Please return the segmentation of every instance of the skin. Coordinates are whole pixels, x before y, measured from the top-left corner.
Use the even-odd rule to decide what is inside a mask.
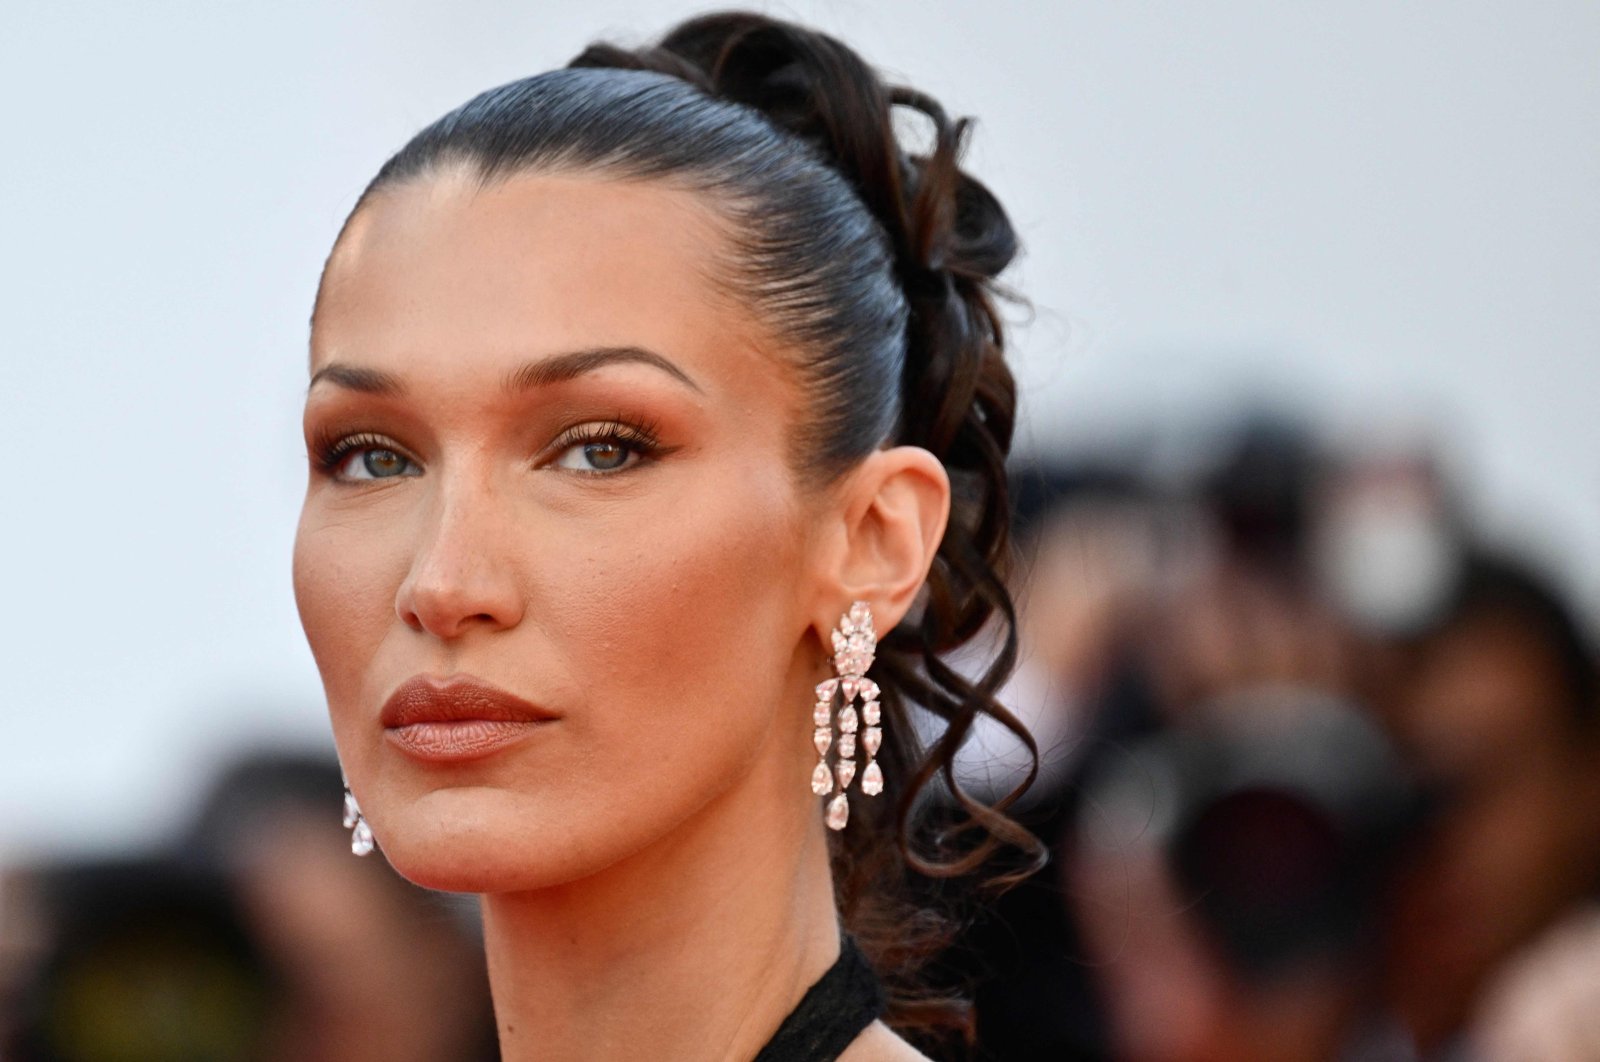
[[[400,873],[424,887],[481,893],[491,983],[505,1059],[749,1059],[838,954],[839,940],[820,801],[809,792],[812,685],[831,675],[825,639],[851,600],[869,600],[881,631],[899,621],[925,578],[948,514],[949,482],[935,457],[913,446],[878,449],[826,489],[803,488],[790,447],[807,409],[788,350],[714,280],[726,268],[728,243],[712,205],[676,188],[576,174],[525,174],[482,190],[467,174],[446,171],[379,193],[352,219],[330,259],[314,322],[305,429],[313,466],[295,546],[293,582],[303,624],[324,683],[340,758],[383,852]],[[383,701],[407,677],[471,673],[557,715],[526,738],[483,759],[449,764],[419,762],[389,743],[378,718]],[[844,1056],[851,1061],[921,1057],[882,1025],[871,1026]],[[360,448],[321,468],[318,448],[355,435]],[[572,358],[572,353],[623,348],[651,355]],[[652,436],[643,451],[615,429]],[[520,370],[526,387],[508,393],[502,382]],[[399,388],[374,394],[373,371]]]

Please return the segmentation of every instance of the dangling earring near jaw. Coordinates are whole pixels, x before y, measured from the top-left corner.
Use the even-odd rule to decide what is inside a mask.
[[[870,796],[882,792],[883,776],[875,757],[882,740],[878,685],[864,676],[874,659],[876,639],[869,603],[856,600],[831,634],[837,677],[820,683],[815,689],[817,700],[813,713],[814,743],[820,757],[811,779],[811,789],[818,797],[830,794],[837,778],[838,792],[827,805],[825,820],[830,829],[842,830],[848,822],[849,808],[846,791],[856,775],[857,736],[868,760],[860,775],[860,791]],[[832,709],[835,693],[842,695],[842,706],[835,717]],[[835,749],[835,760],[831,771],[826,758],[830,746]],[[859,716],[853,701],[859,695],[863,699]]]
[[[343,822],[345,827],[352,830],[351,847],[353,854],[357,856],[367,856],[374,850],[374,840],[373,835],[346,780],[342,777],[344,788],[344,809]]]

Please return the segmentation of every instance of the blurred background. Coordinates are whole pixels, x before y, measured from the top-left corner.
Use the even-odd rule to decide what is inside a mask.
[[[980,1038],[994,1059],[1600,1059],[1600,743],[1593,635],[1600,608],[1600,7],[1591,3],[1005,3],[819,2],[753,6],[820,25],[978,124],[968,162],[1005,203],[1025,239],[1013,347],[1026,405],[1015,469],[1025,661],[1006,697],[1040,737],[1046,770],[1026,813],[1055,856],[1051,869],[971,929],[950,971],[980,978]],[[305,468],[299,428],[311,292],[335,231],[374,169],[418,127],[483,88],[562,63],[596,37],[637,44],[707,5],[669,2],[104,3],[20,1],[7,7],[0,47],[10,162],[0,169],[0,293],[7,321],[0,445],[17,457],[0,522],[7,591],[0,632],[0,1058],[492,1058],[471,911],[343,854],[338,788],[319,685],[293,609],[288,560]],[[980,732],[963,761],[969,785],[997,789],[1011,780],[1018,749]],[[424,1030],[401,983],[420,956],[455,991]],[[143,1021],[146,1053],[103,1031]],[[394,1030],[392,1043],[335,1034],[375,1023]]]

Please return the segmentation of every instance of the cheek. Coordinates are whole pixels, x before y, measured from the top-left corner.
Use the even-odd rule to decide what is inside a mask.
[[[362,684],[373,658],[395,618],[394,601],[399,569],[381,525],[331,518],[318,507],[308,506],[298,526],[293,553],[293,588],[301,623],[324,685],[337,733],[341,722],[357,706]]]
[[[601,747],[628,761],[611,766],[655,772],[679,770],[685,757],[724,761],[748,754],[770,725],[803,621],[798,607],[801,557],[794,519],[781,490],[748,480],[738,492],[719,487],[644,520],[635,515],[604,532],[588,561],[572,567],[572,585],[559,595],[573,611],[569,621],[559,625],[565,660],[592,694],[585,703]]]

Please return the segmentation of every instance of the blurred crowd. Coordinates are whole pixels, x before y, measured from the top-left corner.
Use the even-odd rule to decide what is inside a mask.
[[[1600,683],[1585,619],[1556,579],[1472,526],[1449,479],[1425,446],[1336,448],[1294,420],[1263,414],[1240,419],[1181,476],[1133,456],[1019,466],[1015,472],[1021,664],[1002,697],[1038,740],[1041,774],[1015,812],[1051,851],[1047,869],[976,913],[940,973],[975,986],[980,1053],[992,1060],[1499,1062],[1600,1059]],[[0,1058],[28,1062],[264,1059],[439,1062],[497,1057],[474,905],[411,887],[378,860],[351,859],[339,818],[341,780],[331,754],[246,753],[168,844],[143,856],[7,868],[0,877]],[[1031,757],[1003,728],[982,726],[962,752],[957,774],[967,787],[991,798],[1015,786]]]
[[[0,880],[0,1060],[15,1062],[467,1062],[499,1058],[474,902],[412,887],[380,861],[352,858],[349,831],[341,826],[342,778],[330,752],[250,752],[219,774],[210,794],[171,841],[146,854],[9,869]]]
[[[989,1058],[1011,1060],[1519,1062],[1600,1060],[1600,677],[1585,618],[1564,587],[1531,560],[1473,527],[1455,485],[1425,444],[1323,438],[1296,421],[1264,412],[1242,417],[1182,474],[1139,456],[1022,470],[1017,474],[1021,667],[1004,698],[1038,738],[1044,770],[1020,812],[1053,854],[1049,869],[1001,900],[966,933],[958,963],[977,980],[981,1038]],[[1020,749],[995,727],[962,766],[966,783],[998,794],[1016,783]]]

